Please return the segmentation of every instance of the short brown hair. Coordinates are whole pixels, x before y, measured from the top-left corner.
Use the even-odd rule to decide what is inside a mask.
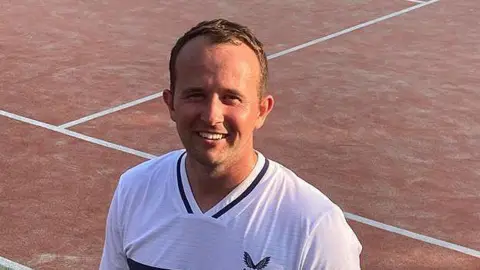
[[[259,96],[262,97],[266,92],[268,80],[268,69],[267,58],[262,44],[248,27],[222,18],[208,21],[202,21],[188,31],[181,37],[178,39],[171,51],[169,64],[170,80],[170,87],[173,92],[176,81],[176,71],[175,67],[177,58],[180,51],[187,42],[199,36],[206,36],[215,44],[229,43],[236,44],[240,41],[248,46],[255,52],[260,64],[261,73],[259,89]]]

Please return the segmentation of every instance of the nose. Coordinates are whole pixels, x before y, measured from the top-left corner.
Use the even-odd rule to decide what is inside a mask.
[[[213,96],[207,101],[206,102],[201,114],[201,120],[210,125],[213,126],[220,123],[223,123],[224,118],[223,111],[223,104],[219,98],[215,96]]]

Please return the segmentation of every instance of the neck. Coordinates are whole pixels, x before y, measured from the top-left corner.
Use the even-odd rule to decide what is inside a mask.
[[[256,153],[252,150],[249,155],[244,155],[244,157],[229,164],[223,164],[212,167],[208,167],[196,161],[187,155],[186,162],[186,168],[189,181],[193,194],[197,203],[203,212],[209,209],[215,205],[231,192],[235,188],[244,181],[254,168],[258,158]]]

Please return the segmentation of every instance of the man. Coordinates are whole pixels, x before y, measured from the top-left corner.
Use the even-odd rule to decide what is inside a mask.
[[[274,99],[267,91],[268,66],[261,42],[244,26],[223,19],[201,22],[178,40],[171,53],[170,66],[171,88],[164,91],[163,97],[185,149],[173,151],[134,167],[122,175],[112,201],[107,220],[105,244],[100,269],[217,269],[221,270],[264,269],[359,269],[360,244],[344,218],[342,211],[323,194],[277,162],[270,160],[253,148],[253,132],[262,127],[274,104]]]

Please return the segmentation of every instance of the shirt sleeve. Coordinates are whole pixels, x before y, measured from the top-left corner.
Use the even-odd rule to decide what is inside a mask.
[[[340,208],[334,207],[331,211],[321,218],[317,223],[307,241],[303,251],[303,262],[300,269],[305,270],[360,270],[360,255],[362,247],[358,239],[353,231],[348,224]]]
[[[108,212],[106,223],[104,246],[99,269],[102,270],[125,270],[129,269],[123,247],[123,231],[122,222],[120,218],[122,216],[120,206],[122,205],[121,188],[119,184],[115,191]]]

